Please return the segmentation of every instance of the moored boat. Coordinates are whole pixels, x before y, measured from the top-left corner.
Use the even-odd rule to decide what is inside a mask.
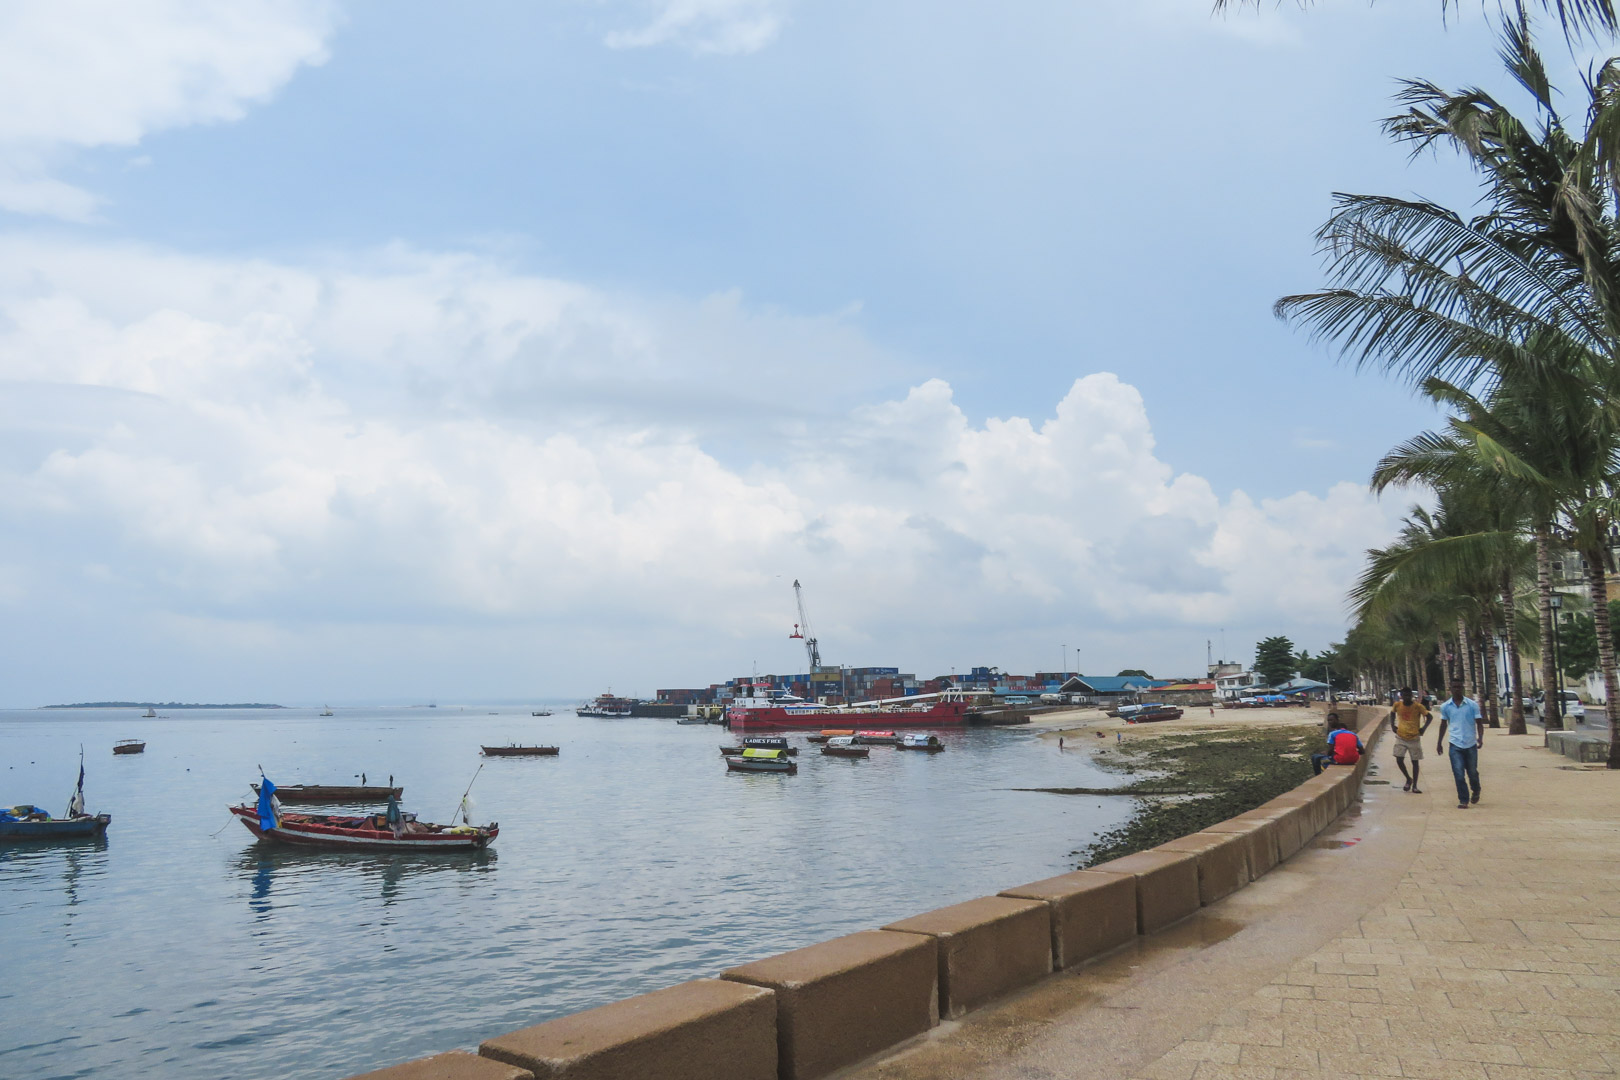
[[[0,842],[89,838],[102,835],[110,823],[110,814],[72,814],[63,818],[56,818],[40,807],[28,805],[0,809]]]
[[[721,754],[728,756],[742,753],[748,749],[773,750],[781,750],[789,756],[797,756],[798,749],[789,746],[786,738],[753,737],[741,739],[741,745],[720,747]]]
[[[858,730],[853,737],[856,745],[899,745],[902,736],[891,730]]]
[[[708,717],[701,716],[688,716],[684,717],[677,717],[675,722],[679,725],[705,725],[711,722]]]
[[[260,840],[297,846],[350,850],[445,852],[482,850],[498,836],[499,826],[493,822],[484,826],[420,823],[414,814],[403,812],[391,797],[386,813],[358,816],[285,813],[280,809],[276,786],[267,780],[260,785],[257,806],[243,805],[228,807],[229,812]]]
[[[820,750],[823,755],[830,756],[852,758],[865,758],[870,756],[870,747],[855,744],[852,736],[830,736]]]
[[[852,736],[856,733],[852,727],[848,729],[823,729],[820,733],[807,736],[807,741],[813,743],[827,743],[831,738]]]
[[[317,803],[339,803],[382,802],[391,797],[398,798],[402,796],[403,787],[366,785],[290,785],[276,787],[275,792],[277,798],[284,802]],[[260,785],[255,784],[251,787],[257,793]]]
[[[583,717],[616,718],[629,718],[632,714],[633,700],[614,696],[611,691],[598,696],[593,702],[579,706],[576,710],[576,714]]]
[[[146,745],[144,741],[136,739],[123,739],[116,741],[112,752],[117,755],[127,755],[143,753]]]
[[[896,745],[899,750],[914,750],[935,753],[944,751],[945,747],[937,736],[931,734],[909,733],[904,735]]]
[[[861,724],[889,727],[917,727],[940,728],[966,725],[969,719],[969,701],[966,692],[951,691],[842,706],[826,705],[801,700],[771,688],[751,687],[748,696],[735,699],[726,711],[726,721],[732,728],[795,729],[827,729],[831,724],[854,726]]]
[[[546,709],[536,710],[531,712],[531,716],[536,717],[544,717],[553,715],[552,710]]]
[[[531,746],[514,745],[504,746],[481,746],[482,753],[486,756],[557,756],[560,752],[560,748],[556,746],[535,745]]]
[[[1128,723],[1149,723],[1177,719],[1183,715],[1183,710],[1174,706],[1156,703],[1148,703],[1138,707],[1128,714],[1122,709],[1122,717]]]
[[[781,750],[746,749],[740,754],[726,757],[727,768],[732,771],[796,773],[798,765]]]

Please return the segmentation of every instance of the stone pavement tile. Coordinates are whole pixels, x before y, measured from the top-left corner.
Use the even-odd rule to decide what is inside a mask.
[[[1324,1046],[1318,1050],[1319,1069],[1326,1072],[1365,1076],[1402,1076],[1401,1066],[1397,1056],[1387,1053],[1365,1053],[1348,1049]]]
[[[1275,1080],[1275,1068],[1269,1066],[1241,1065],[1229,1065],[1207,1061],[1199,1063],[1194,1074],[1194,1080]]]
[[[1586,1080],[1600,1075],[1604,1075],[1606,1080],[1613,1080],[1604,1074],[1594,1074],[1562,1069],[1534,1068],[1521,1066],[1487,1065],[1486,1069],[1490,1080]]]
[[[1615,1013],[1607,1016],[1578,1016],[1568,1017],[1567,1021],[1575,1031],[1584,1033],[1612,1035],[1620,1034],[1620,1008]]]
[[[1228,1064],[1238,1064],[1241,1044],[1212,1041],[1198,1041],[1188,1040],[1179,1044],[1164,1056],[1164,1060],[1183,1059],[1195,1062],[1206,1061]]]
[[[1518,1047],[1503,1043],[1490,1043],[1451,1039],[1438,1039],[1435,1045],[1438,1056],[1453,1060],[1500,1064],[1525,1064]],[[1533,1045],[1526,1049],[1536,1049]]]
[[[1195,1060],[1163,1057],[1137,1070],[1133,1075],[1132,1080],[1192,1080],[1200,1063]]]
[[[1427,1080],[1488,1080],[1484,1064],[1472,1061],[1451,1060],[1422,1054],[1403,1054],[1398,1055],[1402,1076]]]
[[[1264,1066],[1311,1070],[1317,1068],[1319,1064],[1317,1049],[1298,1045],[1294,1047],[1245,1044],[1241,1049],[1239,1060],[1240,1066]]]

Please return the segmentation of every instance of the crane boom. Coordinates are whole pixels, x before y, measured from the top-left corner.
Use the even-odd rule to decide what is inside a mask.
[[[810,666],[809,673],[814,675],[819,669],[821,664],[817,639],[811,629],[802,595],[802,586],[796,578],[793,584],[799,618],[799,630],[804,638]]]

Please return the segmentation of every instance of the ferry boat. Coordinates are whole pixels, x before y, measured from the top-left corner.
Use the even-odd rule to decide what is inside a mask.
[[[903,736],[897,744],[897,749],[904,750],[914,750],[932,753],[942,752],[945,748],[937,736],[931,734],[917,733],[910,733]]]
[[[723,756],[729,756],[741,754],[748,749],[771,750],[779,750],[789,756],[797,756],[799,752],[797,748],[790,747],[785,737],[748,737],[740,740],[740,745],[728,746],[721,746],[720,751]]]
[[[830,756],[852,758],[867,758],[870,753],[870,747],[856,745],[853,736],[830,736],[820,750],[823,755]]]
[[[808,702],[773,688],[755,686],[747,689],[750,696],[735,698],[726,713],[727,724],[733,728],[790,729],[853,729],[860,725],[880,726],[884,728],[923,727],[934,728],[966,725],[970,709],[969,695],[961,691],[951,691],[838,706]]]
[[[598,696],[593,702],[579,706],[576,710],[576,714],[581,717],[626,718],[632,715],[633,700],[614,696],[611,691]]]

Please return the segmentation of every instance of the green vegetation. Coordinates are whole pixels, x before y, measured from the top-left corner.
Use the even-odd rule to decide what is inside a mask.
[[[1152,678],[1145,670],[1139,669],[1126,669],[1119,672],[1116,677],[1125,677],[1136,676],[1146,678]]]
[[[1267,687],[1274,687],[1288,681],[1296,671],[1296,661],[1293,642],[1285,636],[1273,636],[1258,642],[1253,668]]]
[[[1384,130],[1413,152],[1452,150],[1471,168],[1482,189],[1478,212],[1468,216],[1426,199],[1344,194],[1317,235],[1329,278],[1320,291],[1281,298],[1276,311],[1359,368],[1373,368],[1407,383],[1448,414],[1440,430],[1421,433],[1391,450],[1372,472],[1372,487],[1419,486],[1429,497],[1411,510],[1395,543],[1373,551],[1351,596],[1358,620],[1338,652],[1338,667],[1358,673],[1367,688],[1438,688],[1459,677],[1496,726],[1498,649],[1507,664],[1509,730],[1524,732],[1520,654],[1549,657],[1553,646],[1554,557],[1572,551],[1582,562],[1596,654],[1610,700],[1620,700],[1605,570],[1612,571],[1613,530],[1620,516],[1620,179],[1620,57],[1595,65],[1577,90],[1557,89],[1533,41],[1531,9],[1553,12],[1569,38],[1617,29],[1611,0],[1548,0],[1507,5],[1499,52],[1508,86],[1528,107],[1516,113],[1497,93],[1472,87],[1451,91],[1425,80],[1406,80]],[[1611,720],[1610,768],[1620,768],[1620,709]]]
[[[1079,869],[1136,852],[1200,830],[1255,808],[1311,777],[1309,756],[1322,734],[1318,725],[1157,736],[1127,742],[1096,752],[1095,760],[1103,767],[1130,775],[1147,774],[1109,794],[1135,794],[1142,798],[1142,807],[1130,823],[1104,834],[1086,848],[1071,853],[1082,857]],[[1099,793],[1074,788],[1076,794]]]

